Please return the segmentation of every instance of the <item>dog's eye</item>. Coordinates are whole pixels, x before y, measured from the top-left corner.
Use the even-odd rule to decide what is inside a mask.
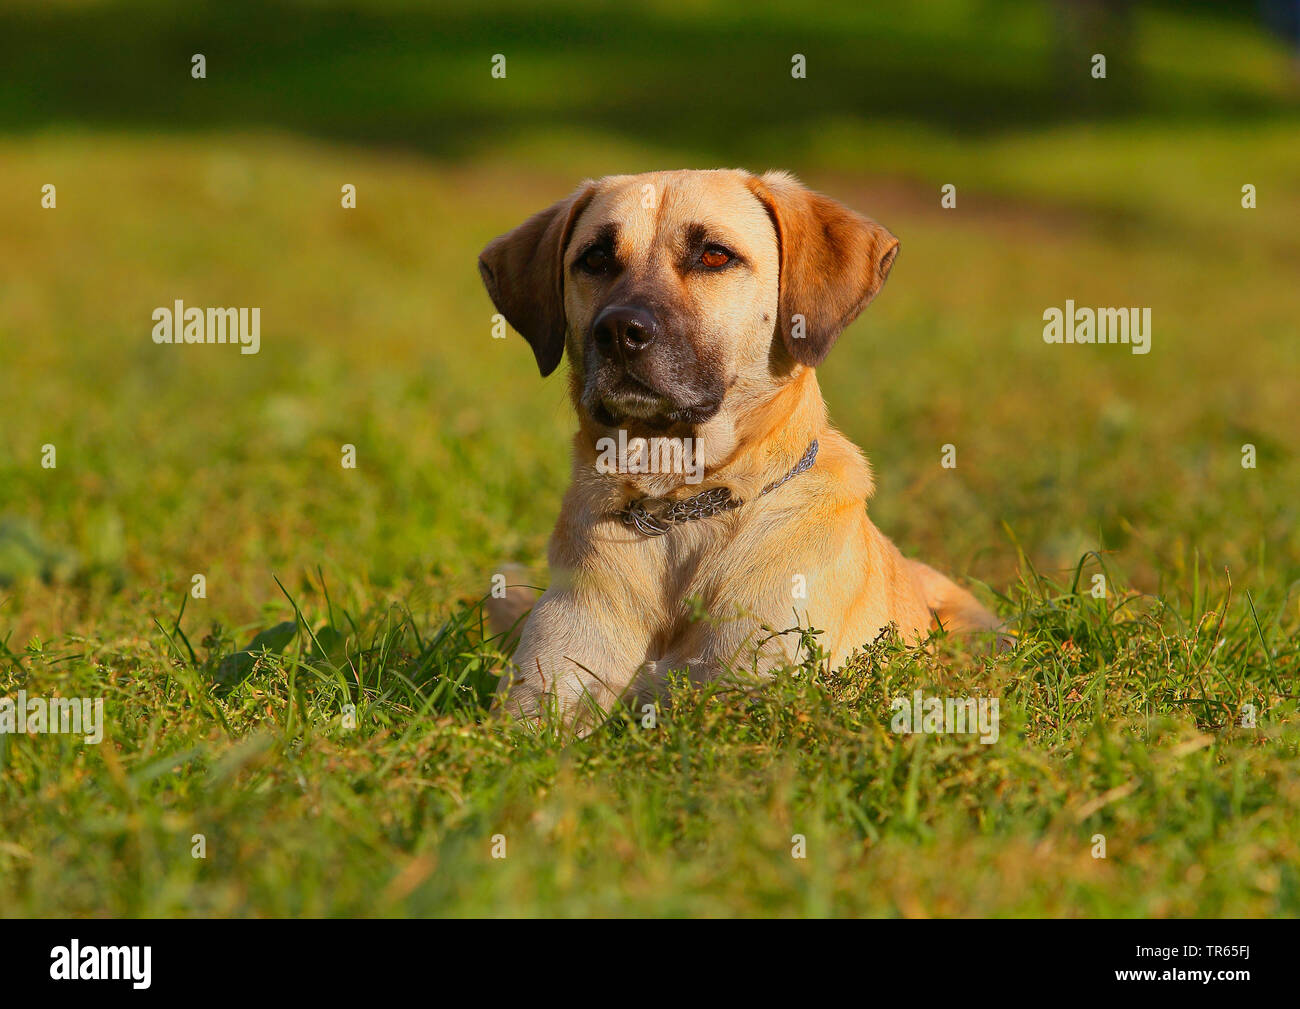
[[[586,251],[579,261],[582,267],[592,273],[604,273],[612,267],[613,261],[607,249],[599,245]]]
[[[707,247],[701,255],[700,260],[703,265],[710,268],[715,269],[725,266],[732,258],[730,253],[723,249],[718,247]]]

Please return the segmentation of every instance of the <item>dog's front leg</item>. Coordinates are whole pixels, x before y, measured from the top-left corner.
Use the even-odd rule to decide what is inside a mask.
[[[630,618],[635,609],[611,606],[608,597],[602,600],[586,599],[578,589],[551,587],[539,599],[526,622],[512,666],[497,686],[497,702],[517,717],[536,725],[554,717],[564,732],[585,735],[600,725],[627,691],[645,659],[650,637],[636,618]]]

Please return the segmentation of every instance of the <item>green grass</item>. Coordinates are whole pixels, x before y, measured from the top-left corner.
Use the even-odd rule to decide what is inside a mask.
[[[296,51],[293,31],[264,24],[265,61],[240,51],[237,74],[200,99],[167,93],[147,55],[194,29],[159,16],[113,42],[97,5],[50,14],[22,4],[0,16],[46,46],[9,45],[0,80],[51,48],[69,55],[29,104],[0,104],[0,695],[104,697],[107,737],[95,747],[62,736],[0,737],[0,915],[451,915],[1294,915],[1299,913],[1300,467],[1294,451],[1300,304],[1294,289],[1300,132],[1281,50],[1244,22],[1198,20],[1161,5],[1138,13],[1142,90],[1114,106],[1072,107],[1051,91],[1044,21],[1033,4],[993,18],[972,3],[912,24],[883,13],[837,14],[814,32],[835,77],[807,96],[754,68],[789,49],[790,11],[767,10],[738,49],[772,116],[721,103],[725,132],[703,103],[643,109],[642,132],[626,121],[641,92],[681,87],[729,15],[713,4],[637,22],[660,56],[564,7],[570,47],[623,70],[602,100],[563,59],[540,52],[549,89],[531,85],[525,45],[516,97],[486,93],[446,62],[509,28],[522,46],[530,29],[503,6],[443,37],[403,4],[373,4],[367,45],[348,49],[348,15],[322,13]],[[544,571],[545,544],[566,480],[572,419],[561,375],[541,382],[522,340],[494,341],[474,258],[482,244],[594,173],[739,162],[790,167],[900,235],[903,250],[884,293],[845,335],[820,373],[833,418],[870,456],[879,478],[872,519],[905,550],[965,579],[1020,630],[1015,653],[986,658],[941,641],[931,653],[875,641],[833,675],[808,662],[759,692],[696,692],[683,685],[652,731],[628,715],[569,748],[523,734],[486,713],[484,700],[504,657],[482,631],[477,604],[506,561]],[[151,344],[150,311],[174,300],[262,307],[262,353]],[[1152,307],[1153,352],[1044,345],[1041,313],[1065,302]],[[890,700],[914,692],[1000,698],[1000,740],[891,733]],[[907,46],[918,60],[902,79],[880,78],[889,117],[861,105],[860,62],[892,46],[886,67],[907,68]],[[126,82],[112,103],[73,71],[88,51]],[[242,652],[257,635],[290,621],[295,633],[270,651]],[[239,24],[216,14],[194,22],[233,45]],[[943,182],[959,186],[958,210],[938,208]],[[58,184],[58,210],[38,208],[43,183]],[[358,186],[358,210],[338,208],[342,183]],[[1259,210],[1239,207],[1244,182],[1259,187]],[[357,446],[358,469],[340,467],[341,445]],[[946,69],[927,100],[927,60]],[[957,445],[957,469],[939,466],[943,444]],[[1242,444],[1257,446],[1258,468],[1241,468]],[[193,574],[206,575],[206,598],[188,597]],[[807,837],[807,859],[791,858],[792,835]],[[57,469],[40,467],[44,444],[57,446]]]
[[[1298,909],[1295,701],[1280,701],[1272,673],[1295,665],[1297,645],[1229,618],[1214,649],[1219,620],[1128,595],[1109,604],[1031,578],[1009,603],[1027,632],[1015,660],[973,660],[876,641],[835,675],[809,664],[754,692],[699,691],[682,685],[652,730],[625,712],[589,741],[566,749],[483,719],[483,700],[501,656],[481,637],[476,608],[460,608],[434,629],[397,607],[356,614],[325,603],[325,585],[303,592],[323,602],[300,615],[303,634],[281,655],[264,652],[234,690],[210,689],[234,641],[216,632],[191,649],[166,623],[163,647],[29,650],[15,659],[32,688],[104,695],[111,717],[110,737],[97,749],[49,736],[6,743],[3,906],[16,913],[163,915],[652,914],[803,914],[1294,915]],[[1001,738],[989,748],[970,737],[898,736],[888,729],[889,700],[920,688],[928,694],[1001,697]],[[1231,725],[1243,703],[1258,706],[1259,729]],[[194,834],[205,835],[207,858],[190,857]],[[795,834],[806,837],[807,859],[790,857]],[[1091,857],[1097,833],[1106,836],[1106,860]],[[339,716],[347,703],[357,704],[355,730]],[[507,857],[490,857],[499,835]]]

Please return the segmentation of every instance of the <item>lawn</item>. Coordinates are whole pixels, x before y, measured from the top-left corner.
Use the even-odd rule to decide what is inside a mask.
[[[1249,21],[1155,5],[1135,15],[1140,89],[1111,61],[1118,99],[1067,101],[1040,6],[944,3],[924,22],[876,11],[828,15],[803,43],[827,78],[789,79],[793,8],[766,6],[740,24],[718,4],[632,15],[634,34],[595,28],[584,4],[526,17],[507,4],[435,24],[417,4],[265,5],[262,23],[220,13],[109,17],[102,5],[0,11],[0,418],[0,694],[104,698],[104,740],[0,734],[0,915],[863,915],[1271,916],[1300,914],[1300,462],[1297,458],[1300,117],[1284,50]],[[567,748],[510,727],[484,703],[505,656],[483,630],[478,605],[505,562],[545,579],[545,545],[566,482],[572,417],[562,373],[541,381],[522,339],[496,340],[474,259],[484,243],[594,174],[720,164],[783,168],[889,226],[903,246],[887,287],[818,371],[834,421],[865,449],[878,475],[872,518],[905,552],[957,575],[1018,628],[1015,652],[985,657],[948,640],[923,650],[875,640],[841,671],[810,660],[759,692],[702,692],[683,684],[649,730],[631,712]],[[175,301],[261,307],[261,350],[153,344],[151,311]],[[1043,310],[1066,303],[1152,308],[1152,351],[1043,343]],[[891,699],[925,694],[1000,698],[999,740],[891,732]],[[732,75],[759,81],[761,115],[721,87],[714,105],[688,87],[728,31],[737,35]],[[208,42],[210,94],[189,95],[188,58]],[[511,73],[494,92],[488,57],[509,53]],[[871,65],[882,69],[881,116],[867,106]],[[957,208],[940,207],[942,184],[957,185]],[[39,206],[44,184],[57,185],[57,209]],[[1242,185],[1256,186],[1258,209],[1241,207]],[[356,186],[356,210],[340,207],[342,185]],[[93,65],[123,85],[94,87]]]

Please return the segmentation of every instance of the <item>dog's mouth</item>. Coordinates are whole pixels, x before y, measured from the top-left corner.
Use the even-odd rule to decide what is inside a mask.
[[[596,422],[607,427],[617,427],[629,421],[635,421],[654,430],[664,430],[675,425],[699,425],[713,417],[721,407],[721,400],[681,403],[630,375],[624,374],[615,381],[598,384],[604,388],[590,388],[583,398],[584,407]]]

